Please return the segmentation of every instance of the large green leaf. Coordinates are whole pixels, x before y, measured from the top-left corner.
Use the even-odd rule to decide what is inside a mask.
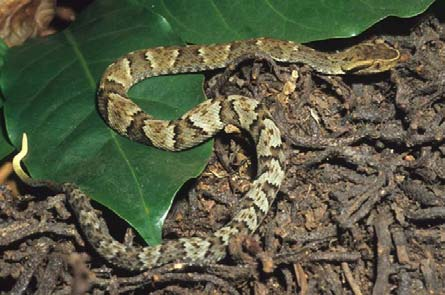
[[[185,181],[200,174],[205,166],[211,151],[211,144],[202,145],[195,149],[178,153],[165,152],[132,142],[122,137],[107,127],[96,110],[96,91],[97,83],[106,66],[119,56],[132,50],[160,45],[183,43],[171,30],[165,19],[151,12],[142,6],[119,0],[94,2],[71,27],[53,37],[34,40],[21,47],[11,49],[6,58],[1,84],[6,98],[5,113],[8,132],[14,145],[20,147],[22,132],[28,133],[30,144],[30,153],[25,162],[31,176],[37,179],[50,179],[59,182],[74,182],[95,199],[110,208],[133,225],[148,243],[160,242],[162,224],[173,197]],[[183,75],[172,77],[158,77],[138,83],[129,93],[136,102],[152,114],[161,118],[176,118],[203,100],[202,89],[202,77],[198,75]]]
[[[175,0],[139,0],[163,16],[169,21],[173,28],[185,41],[195,43],[209,43],[264,36],[286,39],[301,42],[306,42],[331,38],[355,36],[380,20],[388,16],[411,17],[424,11],[435,0],[297,0]]]
[[[5,57],[7,50],[8,52],[8,48],[7,46],[1,38],[0,39],[0,69],[1,69],[4,63],[4,55]]]
[[[11,154],[14,149],[12,145],[10,144],[8,139],[7,136],[4,124],[3,111],[3,110],[0,105],[0,160],[2,160],[6,157]],[[2,104],[1,98],[0,100],[0,104]]]
[[[13,152],[14,148],[10,143],[7,136],[4,124],[4,121],[3,110],[0,106],[0,160],[2,160]],[[2,104],[1,100],[0,99],[0,104]]]
[[[7,156],[14,150],[13,146],[10,144],[6,133],[6,130],[4,122],[3,113],[3,97],[0,93],[0,160],[4,159]],[[6,45],[3,41],[4,40],[0,39],[0,75],[1,73],[1,69],[3,65],[4,59],[4,57],[8,49]]]
[[[14,149],[12,145],[8,142],[6,131],[4,130],[3,121],[4,121],[2,109],[0,109],[0,128],[1,126],[0,133],[0,160],[2,160],[6,157],[11,154]]]

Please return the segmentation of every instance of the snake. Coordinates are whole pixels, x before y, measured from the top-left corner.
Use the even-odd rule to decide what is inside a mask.
[[[65,193],[68,201],[78,219],[79,224],[86,238],[99,254],[112,264],[131,271],[143,271],[170,263],[185,262],[196,264],[209,264],[218,262],[225,257],[230,240],[237,235],[251,235],[263,221],[273,202],[285,177],[285,164],[286,160],[281,133],[268,110],[263,104],[253,98],[237,95],[221,96],[206,100],[187,112],[178,119],[172,120],[158,120],[143,110],[127,96],[127,91],[138,82],[151,77],[184,73],[199,72],[227,67],[232,62],[245,55],[256,54],[267,56],[278,62],[307,65],[317,72],[328,75],[361,74],[370,74],[384,72],[395,66],[400,56],[399,51],[385,42],[365,42],[339,52],[322,52],[291,41],[266,38],[256,38],[220,44],[159,47],[137,50],[120,57],[107,67],[100,80],[97,93],[97,101],[98,111],[107,125],[121,135],[137,142],[170,151],[179,151],[191,148],[209,139],[229,125],[235,125],[249,134],[255,146],[257,168],[256,175],[245,195],[240,199],[236,212],[227,224],[205,237],[187,237],[165,241],[158,245],[144,247],[124,244],[114,239],[110,234],[105,222],[91,205],[89,197],[73,183],[66,183],[55,188]],[[35,186],[49,183],[29,179],[21,173],[25,182]]]

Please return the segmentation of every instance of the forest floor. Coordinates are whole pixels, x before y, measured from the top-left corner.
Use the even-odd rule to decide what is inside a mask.
[[[402,52],[401,62],[391,72],[370,76],[322,76],[303,66],[274,64],[266,60],[245,60],[234,70],[218,71],[208,76],[205,90],[208,96],[238,94],[254,97],[268,106],[281,130],[286,144],[287,166],[286,178],[272,208],[254,236],[236,238],[231,241],[228,257],[220,263],[204,267],[189,265],[168,265],[137,275],[114,267],[98,256],[85,239],[63,196],[27,188],[26,194],[15,194],[3,184],[0,189],[0,291],[10,294],[80,294],[86,291],[96,294],[106,293],[201,294],[239,293],[246,294],[445,294],[445,25],[443,16],[428,13],[410,20],[388,19],[359,38],[310,44],[320,49],[336,49],[369,39],[384,39]],[[227,222],[236,209],[237,201],[248,188],[252,174],[251,161],[254,151],[243,135],[235,131],[231,134],[220,134],[215,141],[214,153],[204,173],[196,180],[187,184],[177,197],[164,225],[164,239],[192,236],[205,236]],[[128,244],[141,242],[119,217],[97,205],[115,236]]]

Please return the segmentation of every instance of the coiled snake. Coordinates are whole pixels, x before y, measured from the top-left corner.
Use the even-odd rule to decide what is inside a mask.
[[[256,146],[257,160],[257,175],[250,188],[240,202],[239,209],[230,222],[206,238],[194,237],[168,241],[160,245],[145,248],[124,245],[111,237],[103,220],[94,211],[87,196],[73,184],[55,185],[49,182],[30,180],[16,163],[14,167],[21,179],[33,186],[46,184],[67,194],[67,199],[78,219],[84,234],[100,255],[114,264],[125,269],[141,271],[172,262],[191,262],[199,264],[216,262],[226,256],[226,248],[231,238],[236,235],[253,233],[266,215],[285,176],[285,160],[280,132],[266,108],[254,99],[237,95],[233,95],[206,100],[176,120],[167,121],[154,119],[129,99],[126,93],[135,84],[144,79],[155,76],[180,73],[194,72],[226,67],[231,61],[246,54],[259,53],[281,62],[306,64],[321,73],[334,75],[351,73],[360,74],[375,73],[385,71],[394,66],[399,58],[399,51],[382,42],[360,44],[338,53],[323,53],[293,42],[264,38],[260,38],[223,44],[186,46],[182,47],[161,47],[134,51],[118,59],[106,69],[99,84],[98,93],[98,110],[107,124],[120,134],[141,143],[172,151],[177,151],[190,148],[212,137],[230,123],[248,131]]]

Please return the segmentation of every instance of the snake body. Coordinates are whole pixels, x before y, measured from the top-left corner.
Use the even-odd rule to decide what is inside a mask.
[[[106,69],[99,84],[98,93],[98,109],[106,123],[120,134],[141,143],[172,151],[188,149],[212,137],[230,123],[247,131],[255,142],[257,161],[257,175],[244,197],[240,200],[239,209],[230,222],[207,237],[182,238],[151,247],[131,247],[118,242],[111,237],[103,221],[91,206],[88,197],[74,185],[65,184],[62,189],[67,193],[69,202],[75,211],[84,233],[97,252],[114,264],[125,269],[141,271],[172,262],[214,263],[224,257],[229,240],[236,235],[253,233],[266,215],[274,199],[285,176],[285,159],[280,132],[266,108],[256,100],[238,95],[233,95],[206,100],[176,120],[157,120],[145,112],[127,96],[127,92],[133,85],[146,78],[163,75],[202,71],[226,67],[233,60],[247,54],[257,53],[269,56],[275,60],[282,62],[307,64],[317,71],[326,74],[343,74],[350,73],[365,74],[385,71],[394,66],[399,57],[398,51],[384,43],[364,43],[338,53],[323,53],[293,42],[264,38],[260,38],[223,44],[159,47],[134,51],[118,59]]]

